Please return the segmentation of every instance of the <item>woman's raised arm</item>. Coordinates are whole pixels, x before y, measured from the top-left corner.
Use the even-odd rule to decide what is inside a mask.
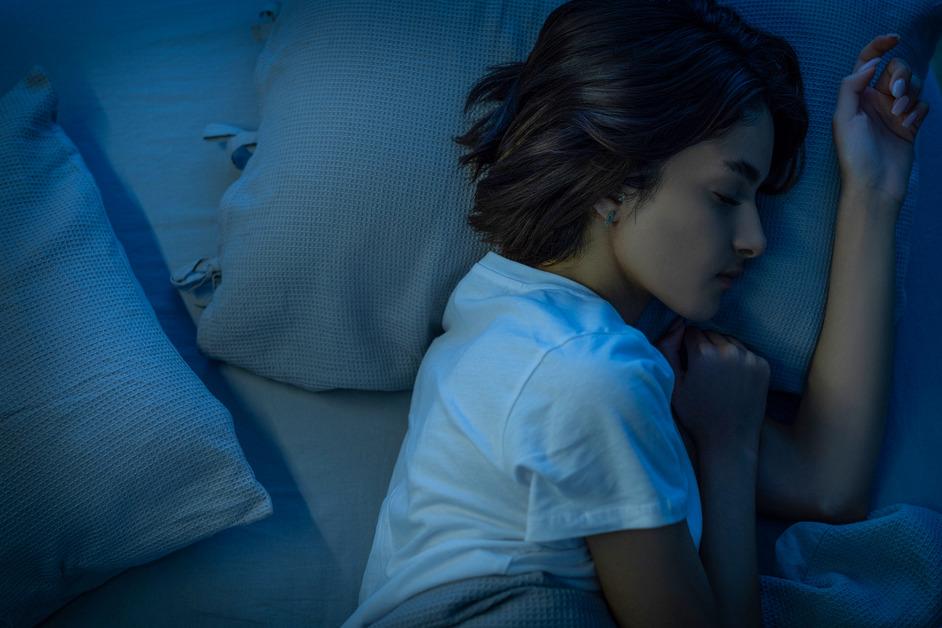
[[[881,57],[899,42],[895,36],[878,36],[861,51],[853,72],[842,81],[832,127],[840,166],[842,190],[838,209],[825,315],[795,422],[789,430],[769,424],[763,428],[758,475],[759,508],[769,507],[799,475],[808,483],[806,488],[830,516],[844,520],[860,520],[867,516],[873,478],[883,438],[890,391],[894,342],[893,307],[895,267],[895,223],[905,196],[913,160],[915,133],[928,112],[928,104],[918,100],[922,82],[913,75],[908,64],[899,57],[892,59],[872,89],[868,84]],[[782,468],[789,462],[802,468]]]

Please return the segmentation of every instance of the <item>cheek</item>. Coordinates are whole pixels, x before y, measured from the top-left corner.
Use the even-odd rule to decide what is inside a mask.
[[[618,255],[624,267],[633,269],[646,280],[678,292],[701,292],[713,277],[718,257],[721,265],[723,255],[716,250],[722,225],[715,219],[716,210],[710,207],[692,206],[688,204],[682,212],[672,212],[666,207],[651,208],[648,217],[654,218],[654,211],[660,211],[656,220],[645,220],[641,217],[636,223],[628,224],[618,243]]]

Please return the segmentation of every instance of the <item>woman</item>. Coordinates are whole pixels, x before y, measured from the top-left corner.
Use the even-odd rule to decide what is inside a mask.
[[[634,325],[652,294],[688,320],[710,320],[728,283],[718,275],[739,272],[767,246],[755,203],[756,194],[787,192],[801,174],[807,119],[797,55],[786,41],[746,25],[734,11],[707,0],[570,1],[550,13],[526,61],[499,66],[471,89],[466,108],[492,99],[501,103],[455,140],[471,150],[460,159],[478,180],[470,224],[501,252],[489,252],[457,285],[443,313],[444,334],[434,340],[418,371],[407,432],[381,511],[360,594],[360,607],[345,625],[394,625],[408,604],[430,603],[426,593],[477,577],[538,574],[553,585],[601,597],[618,625],[761,625],[755,540],[756,490],[777,490],[772,475],[798,460],[784,433],[764,424],[769,364],[734,339],[677,325],[654,347]],[[871,337],[872,357],[889,360],[894,218],[906,193],[916,130],[927,112],[905,62],[897,58],[870,89],[876,58],[897,43],[883,35],[867,45],[841,86],[833,127],[843,185],[828,312],[819,345],[844,356],[845,310],[853,310],[856,337]],[[865,470],[883,429],[874,421],[854,463]],[[496,597],[465,604],[465,617],[494,614],[501,602]],[[866,264],[867,290],[854,287],[849,264]],[[760,454],[782,466],[768,468],[763,486]],[[860,315],[857,292],[876,300]],[[835,371],[824,356],[811,369]]]

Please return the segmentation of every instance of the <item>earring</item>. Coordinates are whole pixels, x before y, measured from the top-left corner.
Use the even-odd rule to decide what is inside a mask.
[[[615,210],[611,210],[608,214],[605,221],[605,225],[611,225],[614,219]],[[625,197],[625,193],[619,193],[616,198],[619,205],[623,204]]]

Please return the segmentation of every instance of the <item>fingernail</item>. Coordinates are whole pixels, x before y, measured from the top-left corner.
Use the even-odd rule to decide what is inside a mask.
[[[898,78],[893,84],[891,91],[893,96],[898,98],[902,95],[905,87],[905,82],[903,78]]]
[[[902,37],[897,33],[888,33],[886,36],[895,38],[899,39]]]
[[[881,60],[881,56],[876,58],[872,59],[861,66],[857,73],[863,72],[878,64]]]
[[[891,113],[894,115],[898,115],[904,111],[910,100],[907,95],[904,95],[898,99],[891,109]]]
[[[902,123],[902,127],[908,128],[914,121],[918,112],[912,111]]]

